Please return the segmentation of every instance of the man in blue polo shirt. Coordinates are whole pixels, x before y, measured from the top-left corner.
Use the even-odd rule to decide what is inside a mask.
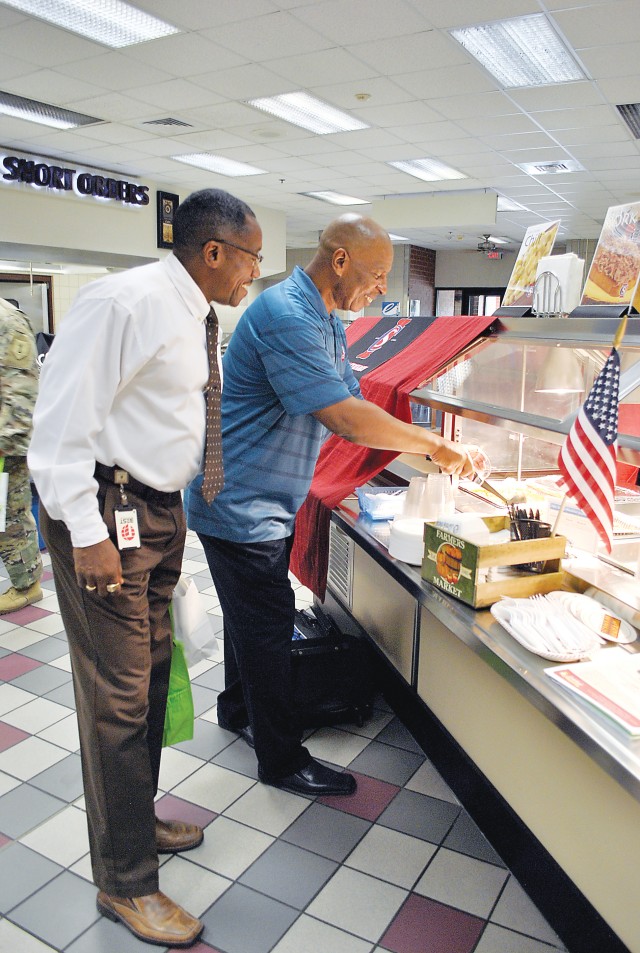
[[[225,356],[222,414],[224,488],[210,505],[200,495],[201,477],[192,482],[187,495],[188,523],[201,539],[224,615],[225,690],[218,696],[218,724],[241,734],[256,750],[261,781],[299,794],[352,794],[357,784],[351,774],[338,772],[315,761],[301,743],[301,729],[294,715],[291,686],[291,643],[296,603],[288,572],[295,517],[308,492],[320,448],[328,430],[363,446],[426,454],[445,471],[465,475],[472,469],[468,457],[454,444],[422,428],[399,421],[374,404],[363,400],[348,360],[345,332],[334,309],[359,311],[385,291],[394,251],[387,233],[371,219],[348,213],[333,222],[322,233],[319,246],[309,266],[262,293],[240,318]]]

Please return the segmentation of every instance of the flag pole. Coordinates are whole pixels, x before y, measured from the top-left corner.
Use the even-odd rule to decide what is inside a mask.
[[[628,318],[628,311],[623,317],[619,325],[614,338],[613,344],[613,348],[618,349],[626,331],[626,327]]]
[[[567,498],[567,493],[565,492],[559,507],[550,535],[551,537],[555,537],[557,532],[559,522],[566,504]]]

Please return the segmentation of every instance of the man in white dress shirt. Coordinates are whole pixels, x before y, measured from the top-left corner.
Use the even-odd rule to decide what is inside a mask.
[[[62,617],[68,636],[76,700],[92,865],[100,913],[123,923],[141,940],[173,948],[193,945],[203,925],[159,890],[158,853],[173,853],[197,847],[204,834],[196,825],[156,819],[153,805],[157,788],[171,652],[168,606],[181,569],[186,527],[180,492],[202,467],[205,438],[205,390],[209,377],[205,326],[212,301],[236,307],[259,272],[262,232],[252,210],[227,192],[211,189],[193,193],[176,209],[173,252],[165,260],[101,279],[81,289],[58,332],[42,372],[28,462],[41,499],[41,528],[50,552]]]

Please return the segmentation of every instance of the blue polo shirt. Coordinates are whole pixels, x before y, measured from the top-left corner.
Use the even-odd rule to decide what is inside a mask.
[[[211,504],[206,504],[201,495],[202,474],[191,483],[185,496],[189,528],[204,534],[236,542],[255,542],[283,538],[292,533],[296,514],[307,494],[321,446],[328,432],[311,414],[353,396],[362,396],[348,361],[345,331],[336,313],[328,313],[318,290],[302,269],[297,267],[289,278],[263,292],[245,311],[235,329],[223,360],[222,433],[225,487]]]

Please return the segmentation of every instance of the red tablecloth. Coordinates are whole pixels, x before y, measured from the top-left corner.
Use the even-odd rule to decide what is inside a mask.
[[[321,450],[308,496],[297,517],[295,541],[291,561],[291,571],[323,601],[326,589],[330,514],[332,509],[358,486],[375,476],[397,456],[398,452],[372,449],[355,445],[332,434]],[[483,332],[496,319],[486,317],[439,317],[410,345],[376,369],[361,377],[360,384],[363,396],[405,422],[411,422],[409,394]],[[347,339],[350,346],[371,329],[379,318],[358,318],[347,330]]]

